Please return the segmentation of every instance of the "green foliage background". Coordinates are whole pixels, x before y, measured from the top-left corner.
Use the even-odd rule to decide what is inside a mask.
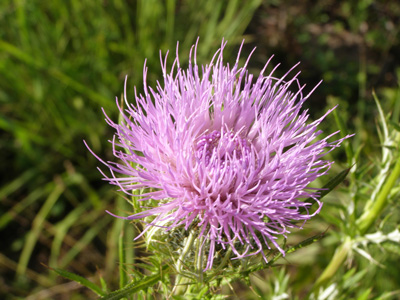
[[[329,229],[329,238],[286,259],[286,269],[262,272],[252,279],[253,291],[270,296],[277,287],[270,279],[275,274],[281,290],[303,298],[330,260],[344,233],[351,235],[351,228],[342,224],[351,220],[340,218],[347,203],[345,199],[361,185],[365,189],[358,202],[360,206],[368,200],[368,186],[379,172],[378,159],[382,144],[377,133],[377,109],[371,93],[374,88],[386,114],[393,112],[387,120],[395,130],[399,120],[400,96],[398,86],[400,71],[400,6],[397,2],[351,1],[283,1],[276,0],[226,1],[154,0],[76,1],[3,0],[0,5],[0,149],[2,156],[0,186],[0,226],[1,234],[0,273],[0,299],[80,299],[95,298],[94,294],[76,284],[65,281],[43,265],[75,272],[97,283],[106,283],[110,290],[116,289],[131,271],[135,253],[133,247],[134,227],[105,213],[105,209],[122,211],[130,209],[121,195],[105,183],[96,169],[99,164],[82,143],[85,139],[101,157],[113,160],[109,141],[113,133],[104,121],[101,106],[115,121],[118,117],[114,99],[122,94],[124,77],[128,75],[128,98],[133,99],[133,85],[141,92],[143,65],[147,57],[148,81],[153,84],[160,78],[159,49],[164,55],[169,48],[172,62],[178,40],[180,60],[185,64],[191,46],[199,36],[198,63],[206,63],[224,38],[229,41],[226,60],[232,60],[241,41],[245,38],[244,55],[257,46],[250,68],[257,74],[269,57],[275,53],[273,64],[281,63],[280,72],[284,72],[298,61],[302,61],[300,80],[311,88],[321,79],[325,80],[307,104],[313,116],[318,116],[329,107],[340,103],[336,120],[356,134],[351,147],[333,154],[337,163],[331,172],[337,172],[354,163],[356,158],[349,151],[362,152],[356,160],[366,168],[351,176],[357,185],[348,184],[326,203],[322,216],[311,222],[304,231],[294,233],[292,243]],[[382,251],[379,245],[370,250],[381,265],[370,266],[371,262],[362,257],[340,273],[354,280],[354,287],[338,280],[341,294],[368,300],[399,288],[400,276],[396,264],[400,250],[400,246],[395,243],[387,247],[391,251]],[[375,224],[375,228],[393,230],[397,227],[399,204],[393,200],[387,223]],[[255,294],[238,283],[224,293],[237,297],[256,298]],[[125,246],[125,270],[118,280],[118,242],[122,239]],[[332,116],[325,128],[330,131],[338,126]],[[353,277],[363,271],[363,282]]]

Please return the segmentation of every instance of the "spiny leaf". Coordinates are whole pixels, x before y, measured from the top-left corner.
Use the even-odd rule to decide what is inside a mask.
[[[312,244],[315,242],[316,242],[325,237],[325,232],[319,234],[304,240],[298,244],[291,247],[285,251],[287,255],[288,254],[294,252],[299,249],[303,248]],[[279,251],[278,258],[282,255]],[[275,261],[278,259],[274,257],[273,260]]]
[[[90,289],[98,295],[103,296],[107,294],[98,286],[92,282],[85,278],[79,275],[61,269],[55,268],[49,268],[54,271],[61,276],[67,279],[77,282],[82,285]]]
[[[286,255],[296,251],[297,250],[310,245],[318,241],[324,237],[325,237],[325,232],[322,233],[317,235],[316,235],[305,240],[304,240],[298,244],[291,247],[286,250],[285,251]],[[242,272],[240,276],[246,276],[254,272],[271,267],[272,267],[275,262],[280,258],[282,257],[282,253],[278,251],[278,254],[273,257],[267,264],[264,263],[254,266],[243,272]],[[239,278],[234,278],[237,279]]]
[[[337,186],[344,181],[351,168],[352,167],[345,169],[338,174],[334,177],[327,183],[323,186],[321,191],[320,192],[319,196],[319,200],[321,199],[329,193]],[[303,202],[309,203],[313,204],[312,205],[307,207],[308,211],[314,203],[315,203],[315,201],[312,197],[308,198]],[[301,208],[301,211],[305,211],[305,208]]]
[[[160,271],[156,274],[144,277],[144,278],[139,281],[135,281],[125,286],[125,287],[105,295],[104,294],[102,298],[99,299],[106,300],[115,300],[130,296],[140,291],[144,290],[153,286],[159,281],[162,279],[163,275],[169,271],[169,267],[168,265],[164,265]]]

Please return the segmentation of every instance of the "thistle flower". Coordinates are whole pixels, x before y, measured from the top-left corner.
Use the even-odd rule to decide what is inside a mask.
[[[284,251],[277,242],[278,236],[285,236],[292,227],[302,227],[305,222],[320,211],[322,204],[318,199],[318,189],[310,189],[309,184],[329,170],[333,162],[322,159],[324,155],[340,145],[343,139],[332,142],[327,142],[336,132],[322,139],[316,139],[323,132],[316,128],[332,110],[314,122],[307,122],[309,115],[301,106],[310,97],[302,94],[303,87],[298,83],[297,74],[287,80],[294,67],[281,78],[273,77],[275,69],[268,75],[264,75],[268,62],[258,76],[249,75],[247,68],[250,56],[243,67],[239,66],[240,49],[235,64],[231,67],[223,62],[223,51],[227,43],[223,42],[209,64],[198,67],[196,60],[197,43],[190,51],[188,69],[181,68],[178,56],[178,50],[171,72],[167,70],[167,55],[161,60],[163,83],[158,82],[155,90],[146,85],[147,67],[144,67],[144,93],[140,95],[135,92],[135,102],[131,104],[127,102],[125,82],[125,109],[119,107],[123,122],[115,123],[106,115],[107,123],[117,131],[113,140],[114,153],[120,163],[102,161],[111,171],[111,176],[104,175],[107,180],[129,195],[136,190],[146,188],[148,192],[139,196],[144,203],[158,203],[140,212],[124,218],[130,220],[153,216],[152,221],[146,225],[146,230],[154,226],[162,226],[167,231],[177,227],[184,227],[187,231],[191,225],[198,229],[198,237],[205,237],[209,243],[207,269],[212,267],[216,246],[230,247],[238,258],[259,253],[273,245],[284,255]],[[318,209],[310,215],[307,208],[311,205],[303,200],[310,197],[316,201]]]

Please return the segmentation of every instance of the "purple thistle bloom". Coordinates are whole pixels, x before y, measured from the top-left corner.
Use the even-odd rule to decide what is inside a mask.
[[[158,200],[158,205],[124,218],[130,220],[153,216],[153,221],[147,225],[147,229],[158,224],[166,224],[166,231],[182,225],[186,230],[193,224],[199,229],[198,237],[206,237],[209,241],[207,269],[212,267],[216,244],[224,248],[229,245],[238,258],[263,252],[263,245],[270,249],[271,243],[284,254],[283,250],[276,241],[279,235],[286,236],[290,228],[298,227],[320,211],[322,204],[318,199],[318,189],[308,188],[309,184],[329,170],[333,162],[321,159],[324,155],[340,145],[344,138],[333,142],[327,141],[334,133],[320,140],[316,138],[323,132],[316,128],[333,109],[317,120],[307,123],[308,115],[307,110],[302,110],[302,106],[310,94],[304,97],[297,79],[298,73],[290,79],[286,79],[294,67],[282,78],[273,77],[274,70],[268,75],[264,75],[268,62],[257,78],[247,72],[248,59],[242,68],[238,65],[241,49],[233,67],[223,63],[223,52],[226,42],[222,42],[221,48],[217,51],[209,65],[199,67],[196,62],[197,43],[191,50],[188,69],[181,69],[177,53],[171,72],[167,71],[166,57],[161,61],[164,83],[158,83],[155,90],[146,85],[147,67],[144,68],[144,95],[135,95],[135,104],[128,104],[125,94],[126,109],[119,108],[124,121],[118,124],[107,118],[107,122],[117,131],[113,142],[115,155],[121,162],[102,162],[111,169],[111,177],[104,175],[107,180],[128,194],[137,189],[150,188],[148,193],[140,195],[141,201]],[[313,198],[319,206],[313,214],[307,213],[311,204],[301,201],[309,197]],[[115,173],[124,174],[118,178]]]

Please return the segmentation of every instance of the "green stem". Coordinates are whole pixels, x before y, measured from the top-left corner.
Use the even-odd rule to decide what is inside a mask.
[[[126,262],[126,258],[124,246],[124,231],[122,230],[119,236],[118,244],[119,262],[119,266],[120,284],[120,288],[123,288],[128,282],[128,280],[126,272],[124,268],[126,267],[125,262]]]
[[[193,231],[191,231],[186,241],[185,247],[183,248],[182,252],[179,257],[178,260],[176,267],[178,275],[176,277],[175,285],[173,289],[175,291],[174,294],[176,295],[180,295],[185,293],[187,287],[184,284],[185,279],[186,278],[179,274],[182,272],[183,263],[185,259],[186,256],[191,249],[195,240],[195,236]]]
[[[196,245],[197,263],[198,281],[198,285],[201,286],[202,286],[204,278],[203,270],[203,266],[204,260],[203,261],[204,255],[204,247],[202,247],[203,238],[198,238],[196,241]]]
[[[397,180],[400,176],[400,154],[395,166],[392,172],[388,177],[372,206],[370,209],[364,212],[357,222],[361,235],[364,235],[370,228],[374,223],[388,203],[389,197],[388,197],[392,189],[395,185]]]
[[[332,259],[321,275],[316,282],[313,288],[313,292],[318,293],[319,288],[323,286],[335,275],[337,271],[344,262],[350,250],[351,250],[352,240],[348,237],[338,248],[334,255]]]

